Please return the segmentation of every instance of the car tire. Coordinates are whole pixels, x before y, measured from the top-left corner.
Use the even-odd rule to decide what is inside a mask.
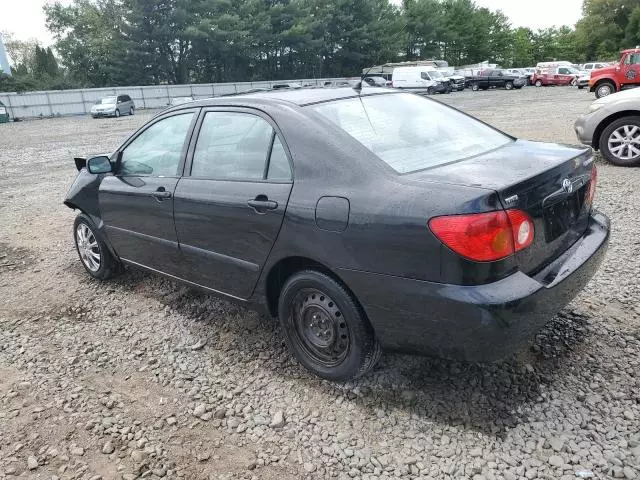
[[[612,94],[616,92],[616,89],[614,84],[608,81],[606,81],[597,85],[595,89],[595,95],[598,99]]]
[[[288,347],[297,360],[307,369],[322,378],[332,381],[346,381],[363,375],[372,369],[381,357],[381,347],[364,312],[356,300],[345,288],[342,284],[326,274],[313,270],[305,270],[292,275],[283,286],[278,303],[279,318]]]
[[[542,83],[541,80],[536,80],[535,85],[537,87],[542,87]]]
[[[578,85],[578,89],[582,90],[583,88],[584,90],[584,86],[582,85]]]
[[[479,85],[476,81],[476,83],[473,83],[471,86],[472,91],[478,91],[479,89]]]
[[[130,108],[129,115],[133,116],[135,112],[135,110],[134,106],[131,106]]]
[[[117,119],[118,118],[120,117],[120,113],[119,109],[116,109],[114,115]]]
[[[94,278],[101,280],[106,280],[122,272],[124,267],[119,260],[112,255],[100,233],[96,226],[86,214],[79,214],[74,221],[74,241],[78,255],[83,266],[89,275]]]
[[[508,90],[512,90],[514,87],[513,82],[506,82],[505,85],[505,89]]]
[[[625,167],[629,167],[640,166],[640,116],[627,116],[618,119],[610,123],[603,131],[599,140],[599,147],[602,154],[606,160],[615,165]],[[624,135],[625,127],[638,127],[637,133],[633,136],[633,140],[639,153],[635,156],[628,158],[624,158],[624,152],[629,152],[630,146],[624,147],[624,140],[616,141],[616,138],[620,138]],[[622,149],[619,155],[613,151],[618,143]]]

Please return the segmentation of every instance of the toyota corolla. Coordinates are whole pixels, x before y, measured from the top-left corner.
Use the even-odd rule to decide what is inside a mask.
[[[259,307],[278,319],[290,350],[302,365],[323,378],[340,381],[364,374],[375,365],[382,349],[476,361],[501,359],[522,347],[585,286],[601,264],[609,239],[609,220],[593,208],[597,176],[591,149],[519,140],[439,102],[409,93],[377,88],[280,90],[196,101],[166,110],[138,130],[111,155],[75,160],[79,173],[64,202],[78,211],[73,230],[79,258],[89,275],[102,281],[122,271],[124,264],[143,268],[250,306]]]

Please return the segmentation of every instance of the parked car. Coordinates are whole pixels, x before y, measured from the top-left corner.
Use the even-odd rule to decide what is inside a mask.
[[[514,76],[518,77],[522,77],[525,81],[525,85],[529,85],[530,83],[530,74],[523,68],[513,68],[511,69],[502,69],[502,70],[505,74]]]
[[[280,89],[298,89],[303,88],[302,84],[297,82],[285,82],[281,83],[277,83],[273,84],[271,88],[275,90]]]
[[[93,118],[104,116],[108,116],[119,117],[124,114],[134,115],[135,111],[135,106],[133,101],[129,95],[119,95],[115,96],[111,96],[105,97],[95,103],[91,108],[90,113]]]
[[[409,66],[407,67],[398,67],[394,68],[392,76],[392,86],[395,88],[412,90],[416,92],[423,92],[428,94],[441,93],[451,93],[451,84],[435,67],[427,66]]]
[[[484,90],[491,88],[504,88],[508,90],[514,89],[520,89],[526,85],[526,81],[523,77],[506,74],[500,69],[480,71],[479,74],[475,76],[467,78],[467,81],[470,87],[473,91]]]
[[[600,98],[625,89],[634,88],[640,85],[640,49],[636,48],[622,51],[619,63],[595,70],[591,71],[591,78],[589,82],[590,91],[595,93],[596,98]]]
[[[575,123],[574,127],[579,140],[586,145],[592,146],[595,150],[599,150],[605,159],[618,166],[640,166],[640,90],[632,89],[612,95],[602,97],[591,104],[587,113],[579,117]]]
[[[302,365],[323,378],[341,381],[361,375],[374,367],[382,348],[477,361],[500,359],[525,345],[588,282],[602,261],[609,237],[609,220],[591,207],[596,186],[596,172],[591,149],[519,140],[437,101],[399,90],[345,88],[284,90],[202,100],[172,108],[151,119],[110,155],[75,160],[80,172],[63,202],[79,211],[72,232],[82,264],[89,275],[102,281],[120,272],[124,264],[143,268],[278,316],[287,345]]]
[[[383,87],[391,86],[392,82],[387,80],[383,77],[375,76],[367,76],[369,77],[364,77],[363,80],[366,84],[370,86]]]
[[[532,78],[532,84],[537,87],[548,86],[574,86],[578,84],[579,72],[573,68],[569,62],[540,62],[536,68],[536,70]]]
[[[350,87],[351,85],[350,81],[344,80],[338,80],[334,81],[326,81],[323,83],[323,87],[327,88],[342,87]]]
[[[0,123],[5,123],[9,122],[10,119],[8,111],[4,104],[0,101]]]
[[[609,66],[609,63],[605,62],[589,62],[580,66],[582,70],[584,70],[590,72],[593,70],[595,70]]]

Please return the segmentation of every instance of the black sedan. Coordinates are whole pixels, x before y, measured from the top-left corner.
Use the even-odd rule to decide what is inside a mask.
[[[499,360],[527,343],[531,337],[579,292],[597,270],[609,240],[608,218],[591,208],[597,179],[591,150],[515,139],[436,101],[412,94],[379,88],[283,90],[196,101],[164,111],[133,134],[112,155],[75,160],[80,171],[64,202],[80,212],[74,223],[74,236],[81,262],[92,277],[104,280],[122,271],[123,265],[140,267],[264,310],[280,320],[288,346],[301,364],[321,377],[341,382],[371,370],[383,349],[477,361]]]

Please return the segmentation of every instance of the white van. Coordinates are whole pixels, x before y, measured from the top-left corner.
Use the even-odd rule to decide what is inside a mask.
[[[392,74],[392,86],[395,88],[410,89],[437,89],[445,80],[444,75],[433,67],[427,66],[410,66],[406,67],[395,67]]]

